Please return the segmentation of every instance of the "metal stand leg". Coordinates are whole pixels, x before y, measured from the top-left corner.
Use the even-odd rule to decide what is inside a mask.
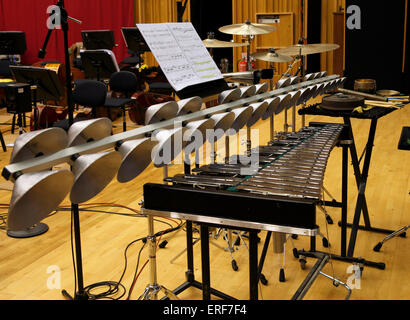
[[[149,251],[150,273],[150,283],[139,297],[138,300],[158,300],[158,293],[162,292],[168,299],[178,300],[177,296],[171,291],[162,286],[157,283],[156,253],[156,238],[154,232],[154,221],[152,216],[148,216],[148,230],[149,234],[147,238],[149,242]]]
[[[249,278],[250,296],[250,300],[258,300],[258,284],[259,280],[258,263],[258,237],[256,231],[250,231],[249,234]]]
[[[356,258],[346,253],[347,227],[347,205],[348,201],[347,197],[348,191],[348,153],[347,149],[350,145],[349,141],[345,143],[341,143],[344,150],[342,158],[342,203],[341,207],[342,215],[342,220],[341,224],[342,228],[341,233],[341,255],[330,254],[321,252],[316,250],[315,237],[311,237],[311,248],[309,252],[302,250],[297,252],[301,262],[307,262],[303,259],[306,257],[310,257],[314,258],[317,257],[317,254],[326,254],[330,256],[332,260],[343,261],[349,263],[357,263],[365,266],[377,268],[381,270],[385,270],[385,263],[381,262],[374,262],[366,260],[362,258]]]
[[[371,225],[365,194],[371,159],[374,143],[377,124],[377,119],[372,119],[366,148],[364,162],[362,171],[360,170],[360,166],[355,145],[351,123],[349,118],[345,117],[344,120],[346,125],[348,125],[350,132],[350,138],[353,142],[350,146],[352,161],[358,189],[359,193],[357,198],[353,222],[350,224],[345,224],[352,229],[347,253],[347,257],[353,257],[358,231],[359,230],[388,234],[394,233],[394,230],[389,230],[374,228]],[[360,219],[362,212],[365,225],[360,227]],[[399,235],[405,237],[405,232]]]
[[[394,232],[385,238],[375,246],[373,250],[376,252],[379,252],[381,249],[383,245],[383,244],[392,239],[396,237],[400,236],[404,233],[409,229],[410,229],[410,225],[409,225],[402,228],[397,231]]]

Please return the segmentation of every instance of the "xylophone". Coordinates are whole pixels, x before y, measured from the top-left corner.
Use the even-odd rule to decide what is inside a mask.
[[[292,133],[285,132],[284,137],[256,150],[250,148],[250,129],[257,121],[270,119],[271,136],[274,137],[274,116],[292,108],[295,116],[297,106],[305,103],[311,98],[342,86],[346,78],[319,72],[308,77],[295,79],[270,92],[265,84],[229,90],[220,94],[217,106],[201,110],[201,99],[196,97],[152,106],[146,110],[144,127],[110,136],[111,125],[100,119],[74,124],[61,140],[65,147],[56,145],[52,152],[47,146],[35,145],[36,137],[56,130],[56,128],[21,136],[16,152],[26,152],[23,160],[14,160],[4,168],[2,174],[5,179],[14,182],[13,196],[8,216],[8,228],[13,232],[29,229],[44,218],[70,193],[74,214],[78,217],[78,204],[91,199],[104,188],[116,176],[120,184],[136,178],[152,161],[156,167],[165,169],[182,152],[187,156],[198,151],[190,143],[207,140],[212,143],[225,136],[226,141],[244,127],[248,129],[248,152],[258,165],[237,165],[231,161],[200,168],[193,174],[187,170],[184,176],[177,176],[168,180],[172,185],[145,184],[143,212],[148,215],[150,227],[154,215],[177,216],[185,220],[249,230],[264,230],[281,234],[295,234],[314,237],[319,233],[316,223],[316,205],[318,201],[327,158],[340,137],[342,126],[329,124],[304,127],[298,133],[294,122]],[[250,231],[251,271],[255,263],[255,232]],[[50,170],[54,165],[68,162],[74,172]],[[257,297],[257,272],[252,272],[251,298]],[[147,292],[155,294],[157,289],[155,275]],[[57,190],[54,183],[63,173],[65,181]],[[205,133],[208,129],[215,133],[205,140]],[[45,193],[50,200],[46,206],[42,200]],[[187,244],[192,246],[189,236],[187,221]],[[149,256],[155,260],[155,246]],[[231,157],[227,155],[227,159],[242,159],[238,155]],[[148,239],[154,239],[151,226]],[[209,281],[203,280],[202,288],[206,288]],[[79,143],[70,143],[78,138],[83,138]],[[273,208],[271,215],[266,212]],[[228,170],[240,172],[232,174]],[[202,237],[209,234],[204,231]],[[157,272],[153,266],[153,275]],[[107,153],[110,148],[116,149]]]

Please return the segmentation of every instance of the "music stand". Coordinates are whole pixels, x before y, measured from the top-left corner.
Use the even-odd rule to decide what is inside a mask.
[[[24,32],[14,31],[4,31],[0,32],[0,54],[3,55],[21,55],[25,53],[27,48],[26,47],[26,39],[25,34]]]
[[[144,60],[142,56],[145,52],[149,52],[151,51],[140,31],[137,27],[122,27],[121,30],[123,37],[125,43],[129,53],[131,54],[131,57],[124,59],[123,63],[133,65],[143,64]],[[134,71],[137,77],[139,83],[138,88],[142,88],[143,83],[140,71],[138,67]]]
[[[10,66],[11,71],[13,75],[17,82],[30,84],[32,88],[33,95],[32,96],[32,100],[35,112],[34,113],[34,127],[36,131],[38,129],[37,114],[37,102],[41,101],[45,102],[51,100],[57,101],[61,99],[64,95],[64,91],[57,74],[55,71],[44,68],[37,67],[23,66]]]
[[[120,70],[116,60],[115,56],[112,51],[105,49],[99,49],[97,50],[86,50],[80,52],[82,64],[86,77],[90,79],[96,79],[99,81],[102,79],[109,79],[113,73],[119,72]]]
[[[137,27],[123,27],[121,30],[124,40],[125,43],[129,51],[131,51],[131,52],[139,55],[151,51],[147,44],[146,43],[141,33]]]
[[[81,33],[84,46],[87,50],[97,50],[101,49],[112,50],[116,46],[113,31],[109,30],[93,30],[91,31],[82,31]]]

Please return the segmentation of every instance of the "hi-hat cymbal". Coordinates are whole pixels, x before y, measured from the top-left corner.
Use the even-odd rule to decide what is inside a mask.
[[[211,48],[209,49],[216,48],[228,48],[243,47],[248,45],[248,43],[238,43],[226,41],[223,41],[215,39],[207,39],[203,40],[203,44],[204,44],[206,48]]]
[[[276,52],[282,55],[295,56],[300,56],[323,53],[333,51],[339,48],[340,48],[340,46],[336,44],[331,44],[322,43],[318,44],[303,44],[301,45],[299,44],[281,49],[280,49]]]
[[[219,31],[223,33],[235,35],[245,35],[243,36],[257,35],[268,34],[273,32],[277,30],[277,28],[276,27],[264,24],[252,24],[249,20],[245,22],[247,23],[241,24],[234,24],[226,26],[219,28]]]
[[[279,54],[276,52],[262,52],[253,54],[254,59],[265,61],[268,62],[275,62],[279,63],[292,61],[293,60],[292,57],[280,54]]]

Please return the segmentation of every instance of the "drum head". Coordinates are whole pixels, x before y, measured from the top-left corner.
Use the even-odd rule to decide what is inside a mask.
[[[342,94],[337,94],[323,98],[323,101],[321,106],[323,109],[337,111],[351,111],[358,107],[363,107],[364,105],[365,98],[358,96],[354,95]]]

